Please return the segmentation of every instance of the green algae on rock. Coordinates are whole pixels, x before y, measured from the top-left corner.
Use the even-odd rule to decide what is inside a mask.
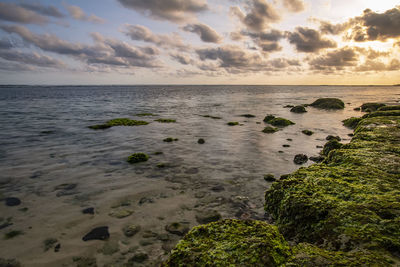
[[[128,157],[127,162],[132,164],[135,163],[144,162],[148,160],[149,158],[149,156],[147,154],[143,153],[136,153],[132,154],[132,155]]]
[[[103,129],[107,129],[111,127],[118,126],[137,126],[150,124],[148,122],[144,121],[133,120],[126,118],[116,118],[118,119],[113,119],[108,121],[104,124],[89,126],[90,129],[99,130]]]
[[[264,133],[274,133],[278,131],[279,131],[279,129],[275,127],[268,126],[266,127],[261,131]]]
[[[167,261],[162,266],[265,266],[282,266],[290,256],[290,249],[288,244],[284,239],[275,226],[259,221],[223,220],[205,225],[201,225],[193,228],[178,244]]]
[[[303,130],[302,133],[306,135],[310,136],[314,134],[314,132],[310,130]]]
[[[172,142],[177,141],[180,139],[176,138],[169,137],[162,140],[165,142]]]
[[[396,110],[400,110],[400,105],[397,105],[393,106],[385,106],[378,108],[378,111],[389,111]]]
[[[243,114],[239,116],[242,116],[240,117],[250,118],[254,118],[257,116],[250,114]]]
[[[289,126],[290,125],[294,125],[295,123],[287,119],[279,117],[276,117],[272,115],[267,115],[264,119],[263,121],[274,126],[283,127]]]
[[[301,106],[296,106],[292,108],[291,108],[290,112],[297,113],[306,113],[307,111],[304,106],[303,106],[299,105]]]
[[[355,129],[360,121],[363,119],[361,118],[356,117],[352,117],[347,119],[346,119],[342,121],[344,126],[345,126],[351,129]]]
[[[209,115],[199,115],[205,118],[219,119],[223,119],[221,117]]]
[[[235,126],[239,125],[239,122],[228,122],[227,125],[230,126]]]
[[[175,119],[171,119],[159,118],[161,119],[157,119],[154,121],[161,123],[176,123],[176,120]]]
[[[343,101],[339,99],[335,98],[320,98],[312,103],[310,106],[321,109],[332,110],[344,109],[345,105]]]
[[[385,104],[381,103],[366,103],[362,104],[360,108],[361,108],[361,111],[366,112],[373,112],[377,110],[382,107],[386,106]]]

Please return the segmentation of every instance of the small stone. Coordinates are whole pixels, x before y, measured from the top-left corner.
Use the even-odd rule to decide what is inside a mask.
[[[276,180],[273,174],[268,174],[264,175],[264,180],[268,182],[272,182],[276,181]]]
[[[201,224],[206,224],[208,223],[217,221],[221,219],[221,216],[217,211],[213,210],[205,210],[201,211],[198,211],[195,216],[197,221]]]
[[[294,159],[294,163],[300,165],[301,165],[307,162],[308,160],[308,159],[307,155],[301,154],[299,154],[295,156]]]
[[[187,225],[187,224],[176,222],[169,224],[165,226],[166,231],[167,231],[173,234],[181,236],[185,235],[189,230],[189,228]]]
[[[127,217],[134,213],[132,210],[126,209],[120,209],[112,211],[109,214],[110,217],[118,218],[119,219]]]
[[[201,138],[199,139],[198,140],[198,144],[204,144],[205,142],[206,141],[202,138]]]
[[[88,207],[90,208],[86,208],[82,210],[82,213],[85,214],[94,214],[94,208],[92,207]]]
[[[124,235],[127,237],[131,237],[133,236],[140,231],[141,227],[137,225],[131,224],[132,225],[128,225],[123,228]]]
[[[6,206],[17,206],[21,204],[21,200],[19,198],[13,197],[7,197],[9,198],[5,198],[5,202]]]
[[[302,133],[306,135],[310,136],[314,134],[314,132],[309,130],[303,130]]]
[[[59,242],[54,248],[54,252],[59,252],[61,248],[61,244]]]
[[[285,144],[284,143],[283,147],[287,148],[291,146],[289,144]]]
[[[101,226],[103,227],[98,227],[93,229],[81,239],[84,241],[95,240],[107,240],[110,236],[109,232],[108,231],[108,226]]]

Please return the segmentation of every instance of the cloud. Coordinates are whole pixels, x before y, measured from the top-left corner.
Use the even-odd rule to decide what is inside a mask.
[[[147,15],[153,18],[162,20],[166,20],[174,22],[179,23],[192,20],[194,14],[200,12],[208,10],[207,0],[118,0],[124,7],[135,10],[145,15]]]
[[[37,66],[41,67],[54,68],[60,68],[64,67],[64,64],[60,61],[48,56],[37,54],[39,53],[22,53],[17,51],[7,50],[0,50],[0,58],[4,59],[8,61],[14,61],[20,63],[28,64]]]
[[[272,29],[267,32],[259,32],[255,33],[255,32],[242,31],[241,33],[243,36],[247,36],[251,38],[258,47],[260,47],[263,52],[270,52],[281,51],[282,47],[279,45],[279,41],[285,37],[284,33],[280,31],[275,29]]]
[[[322,49],[329,48],[333,48],[337,46],[336,42],[332,40],[322,38],[321,34],[317,31],[309,28],[297,27],[295,32],[287,32],[289,42],[295,46],[297,51],[302,52],[310,53],[317,52]]]
[[[359,55],[351,47],[345,47],[340,49],[330,52],[311,60],[309,63],[311,69],[331,72],[335,70],[342,70],[346,67],[355,66],[358,64],[359,59]]]
[[[350,38],[358,42],[379,40],[380,41],[385,41],[390,38],[400,38],[400,5],[383,13],[376,13],[369,9],[365,10],[363,15],[354,19],[352,31]]]
[[[0,61],[0,70],[3,71],[15,72],[28,71],[34,71],[35,69],[35,67],[25,64],[15,63],[7,61],[1,60]]]
[[[93,14],[89,16],[85,14],[83,10],[80,7],[71,5],[66,5],[65,3],[65,6],[69,13],[71,17],[72,17],[77,20],[86,21],[100,24],[105,22],[104,19],[101,18],[94,15]]]
[[[300,62],[299,60],[282,58],[275,58],[277,59],[273,59],[268,62],[269,65],[276,69],[282,69],[287,68],[293,66],[301,66]]]
[[[194,64],[194,60],[190,58],[190,56],[184,54],[176,53],[171,53],[170,56],[173,60],[177,61],[183,65],[192,65]]]
[[[303,0],[283,0],[283,5],[290,11],[296,13],[303,12],[301,11],[305,10],[305,4]]]
[[[237,6],[231,8],[230,10],[232,14],[236,15],[249,30],[256,31],[261,31],[268,27],[270,23],[278,22],[281,18],[278,13],[272,5],[264,0],[252,0],[248,2],[247,11],[249,12],[246,14]]]
[[[151,30],[144,26],[140,25],[130,25],[125,25],[126,30],[122,31],[130,38],[135,41],[142,41],[155,44],[160,47],[177,48],[182,50],[186,50],[190,47],[184,44],[181,38],[178,34],[174,33],[172,35],[168,35],[154,34]]]
[[[55,7],[53,6],[44,6],[38,3],[23,3],[19,5],[24,8],[38,13],[47,16],[49,16],[57,18],[63,18],[66,16]]]
[[[13,47],[13,45],[9,40],[5,39],[0,39],[0,49],[9,49]]]
[[[338,35],[348,29],[349,25],[349,23],[347,22],[339,24],[334,24],[330,22],[313,18],[313,19],[310,20],[320,24],[320,26],[319,28],[321,33],[325,34]]]
[[[213,29],[207,25],[199,23],[195,23],[197,24],[189,24],[184,27],[183,28],[184,31],[195,33],[200,36],[200,39],[204,42],[216,43],[220,43],[222,41],[222,37]]]
[[[356,68],[355,71],[362,72],[368,72],[372,71],[376,72],[389,71],[395,71],[400,70],[400,61],[396,59],[392,59],[388,64],[383,63],[382,61],[376,60],[368,60],[361,65]]]
[[[0,20],[28,24],[44,24],[48,23],[48,19],[45,17],[32,11],[12,3],[1,3],[0,1]]]

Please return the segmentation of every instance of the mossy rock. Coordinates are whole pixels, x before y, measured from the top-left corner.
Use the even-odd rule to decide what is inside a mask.
[[[297,113],[306,113],[307,111],[304,106],[303,106],[299,105],[301,106],[296,106],[292,108],[291,108],[290,112]]]
[[[276,179],[274,175],[272,174],[265,174],[264,176],[264,180],[268,182],[272,182],[276,181]]]
[[[247,220],[248,221],[234,220],[223,220],[205,225],[195,227],[179,242],[169,258],[162,266],[280,266],[285,263],[291,254],[289,246],[275,226],[270,225],[264,222]]]
[[[400,105],[395,105],[397,106],[385,106],[378,108],[378,111],[387,111],[400,110]]]
[[[132,154],[132,155],[128,157],[127,162],[132,164],[137,163],[148,161],[149,157],[147,154],[143,153],[136,153]]]
[[[109,213],[109,216],[112,217],[120,219],[127,217],[133,214],[134,212],[132,210],[126,209],[116,209],[118,210],[114,210]]]
[[[263,121],[267,123],[268,123],[273,119],[276,117],[273,115],[267,115],[264,119]]]
[[[274,126],[281,127],[285,127],[290,125],[294,125],[295,123],[287,119],[279,117],[276,117],[272,115],[267,115],[264,119],[263,121]]]
[[[312,103],[310,106],[321,109],[331,110],[335,110],[344,109],[345,105],[343,101],[339,99],[335,98],[320,98]]]
[[[335,149],[340,149],[343,145],[335,139],[332,139],[325,144],[321,154],[325,156],[328,156],[329,152]]]
[[[268,126],[266,127],[261,131],[264,133],[274,133],[278,131],[279,131],[279,129],[275,127]]]
[[[386,106],[385,104],[381,103],[366,103],[362,104],[360,108],[361,108],[361,111],[365,112],[369,111],[367,112],[372,112],[376,111],[380,108]]]
[[[123,229],[124,235],[127,237],[131,237],[133,236],[140,231],[141,227],[139,225],[131,224],[126,226]]]
[[[360,121],[363,119],[361,118],[356,117],[352,117],[342,121],[344,126],[345,126],[351,129],[355,129]]]
[[[180,139],[176,138],[169,137],[164,139],[163,138],[163,142],[172,142],[177,141]]]
[[[104,124],[89,126],[90,129],[97,130],[107,129],[111,127],[118,126],[137,126],[150,124],[148,122],[144,121],[133,120],[126,118],[117,118],[108,121]]]
[[[239,125],[239,122],[228,122],[227,125],[230,126],[235,126]]]
[[[314,132],[310,130],[303,130],[302,133],[308,136],[310,136],[314,134]]]
[[[175,119],[171,119],[159,118],[161,119],[157,119],[154,121],[161,123],[176,123],[176,120]]]
[[[254,118],[257,116],[250,114],[243,114],[239,116],[242,116],[240,117],[250,118]]]
[[[205,142],[206,141],[202,138],[198,139],[197,143],[198,141],[198,144],[204,144]]]

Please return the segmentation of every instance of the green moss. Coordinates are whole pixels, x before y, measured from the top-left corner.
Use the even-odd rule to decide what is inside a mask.
[[[331,109],[335,110],[336,109],[344,109],[345,105],[343,101],[339,99],[335,98],[321,98],[315,101],[311,104],[309,104],[313,107],[321,109],[327,109],[327,110]]]
[[[11,239],[20,235],[25,234],[21,231],[17,230],[13,230],[11,231],[10,231],[4,234],[4,239],[9,240],[7,239]]]
[[[360,108],[362,109],[360,110],[365,112],[367,111],[372,112],[378,110],[380,108],[385,106],[385,104],[381,103],[366,103],[362,104]]]
[[[208,115],[201,115],[202,117],[216,119],[223,119],[221,117]]]
[[[272,115],[267,115],[264,119],[263,121],[267,123],[268,123],[276,117]]]
[[[338,149],[342,147],[342,144],[335,139],[333,139],[329,141],[324,145],[322,152],[322,155],[327,156],[328,156],[329,152],[335,149]]]
[[[307,111],[304,106],[296,106],[292,108],[291,109],[290,111],[294,113],[306,113]]]
[[[176,123],[176,120],[174,119],[169,119],[162,118],[154,120],[160,123]]]
[[[132,154],[132,155],[128,157],[127,162],[132,164],[135,163],[144,162],[148,160],[149,158],[149,156],[147,154],[143,153],[136,153]]]
[[[180,139],[176,138],[169,137],[162,140],[165,142],[172,142],[177,141]]]
[[[389,111],[396,110],[400,110],[400,105],[395,105],[397,106],[385,106],[378,108],[378,111]]]
[[[231,126],[235,126],[239,125],[239,122],[228,122],[227,125]]]
[[[145,121],[141,121],[133,120],[126,118],[116,118],[118,119],[113,119],[108,121],[104,124],[89,126],[90,129],[99,130],[103,129],[107,129],[111,127],[118,126],[136,126],[145,125],[149,124],[149,123]]]
[[[239,116],[249,118],[254,118],[257,116],[250,114],[243,114]]]
[[[287,243],[279,233],[276,227],[260,221],[223,220],[205,225],[194,227],[178,244],[167,261],[162,266],[280,266],[285,263],[290,254],[290,249]]]
[[[276,181],[276,179],[274,175],[272,174],[265,174],[264,176],[264,180],[268,182],[272,182]]]
[[[381,117],[396,116],[400,116],[400,110],[391,110],[387,111],[378,111],[367,114],[366,114],[361,118],[368,118]]]
[[[314,134],[314,132],[310,130],[303,130],[302,133],[306,135],[310,136]]]
[[[278,131],[279,131],[279,129],[275,127],[268,126],[266,127],[261,131],[264,133],[274,133]]]
[[[276,117],[278,118],[275,118],[269,121],[268,123],[274,126],[283,127],[289,126],[290,125],[294,125],[295,123],[291,121],[284,118]]]
[[[362,120],[362,118],[352,117],[342,121],[344,126],[349,127],[347,128],[355,129],[360,121]]]

